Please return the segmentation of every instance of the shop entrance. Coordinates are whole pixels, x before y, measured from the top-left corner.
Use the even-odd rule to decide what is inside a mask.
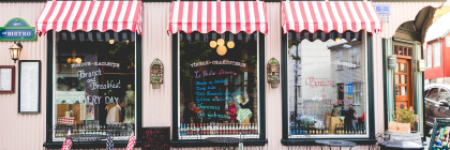
[[[410,47],[395,45],[394,47],[395,53],[397,57],[397,67],[395,70],[395,91],[396,99],[395,104],[396,108],[398,108],[413,107],[414,105],[411,90],[412,92],[412,86],[411,82],[412,74],[411,60],[412,48]]]

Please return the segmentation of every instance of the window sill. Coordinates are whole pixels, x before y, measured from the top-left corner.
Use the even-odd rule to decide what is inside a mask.
[[[318,138],[304,139],[297,138],[293,139],[281,139],[281,143],[284,145],[320,145],[314,142],[317,140],[343,140],[355,142],[356,144],[360,144],[362,145],[367,144],[365,145],[374,144],[378,141],[374,138],[335,138],[337,139],[329,138]]]
[[[72,149],[80,148],[84,148],[88,145],[91,148],[105,148],[106,144],[106,141],[94,142],[78,142],[74,141],[73,144]],[[59,149],[62,147],[63,143],[64,142],[46,142],[42,145],[47,149]],[[125,148],[127,145],[128,141],[114,141],[114,147],[119,148]],[[141,147],[141,141],[136,141],[136,143],[135,147]]]
[[[224,144],[210,143],[205,140],[180,140],[176,141],[172,140],[171,139],[170,144],[173,147],[209,147],[220,146],[224,146],[227,144]],[[243,143],[247,146],[262,146],[266,144],[267,144],[268,140],[266,139],[245,139]]]

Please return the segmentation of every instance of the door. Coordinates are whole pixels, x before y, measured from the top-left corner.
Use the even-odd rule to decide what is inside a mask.
[[[413,107],[412,95],[411,90],[412,86],[411,81],[411,59],[403,59],[399,58],[398,60],[397,58],[397,67],[395,71],[395,86],[396,104],[396,108],[406,108]]]

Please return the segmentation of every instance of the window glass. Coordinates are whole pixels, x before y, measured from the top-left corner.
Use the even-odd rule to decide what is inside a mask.
[[[427,68],[431,68],[432,66],[432,50],[430,49],[429,48],[426,52],[426,60],[427,58],[426,64]]]
[[[438,93],[439,89],[438,88],[434,88],[430,90],[429,90],[428,94],[427,92],[425,98],[429,100],[437,101]]]
[[[287,57],[288,95],[289,121],[289,133],[291,138],[302,137],[302,135],[323,136],[329,136],[345,134],[349,136],[366,135],[367,119],[366,77],[365,68],[366,64],[365,55],[365,51],[361,41],[353,40],[348,42],[344,39],[336,40],[329,40],[325,42],[318,40],[311,42],[307,40],[298,41],[300,34],[293,32],[288,32],[288,48]]]
[[[242,133],[245,134],[258,134],[258,107],[258,63],[257,34],[247,34],[243,33],[233,34],[229,33],[221,34],[212,33],[206,34],[195,33],[189,34],[180,33],[179,65],[180,73],[180,89],[179,106],[180,136],[205,135],[229,135]]]
[[[444,100],[449,102],[450,100],[450,96],[449,98],[450,94],[449,91],[447,89],[441,88],[439,93],[438,100],[439,101]]]
[[[55,67],[55,76],[54,81],[55,85],[54,98],[54,122],[59,126],[67,126],[72,128],[72,134],[106,134],[114,129],[113,136],[125,136],[134,130],[135,116],[135,46],[134,42],[117,42],[110,44],[107,42],[89,42],[67,41],[58,41],[56,44]],[[67,131],[61,131],[55,130],[55,137],[64,137]]]
[[[441,47],[440,42],[435,43],[433,44],[434,46],[433,45],[434,49],[434,67],[442,66],[441,65]]]

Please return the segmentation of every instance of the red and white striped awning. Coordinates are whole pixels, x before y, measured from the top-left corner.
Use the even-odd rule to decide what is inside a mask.
[[[207,33],[211,31],[215,31],[221,33],[228,31],[232,33],[236,33],[243,31],[247,33],[251,33],[255,31],[259,31],[263,33],[268,33],[268,26],[265,8],[265,3],[261,1],[222,1],[218,2],[216,1],[174,1],[172,4],[172,8],[169,23],[168,32],[175,33],[179,31],[183,31],[189,34],[195,31],[202,33]]]
[[[355,32],[362,30],[365,30],[369,32],[377,32],[382,30],[382,24],[372,2],[368,1],[317,1],[283,1],[282,4],[283,13],[282,24],[284,32],[285,33],[290,30],[297,32],[297,33],[306,30],[313,33],[319,30],[328,33],[333,30],[342,33],[348,30]]]
[[[45,33],[50,30],[60,31],[63,30],[67,30],[71,32],[78,30],[86,31],[97,30],[103,32],[110,30],[117,32],[124,30],[129,30],[132,32],[136,32],[140,33],[142,28],[141,1],[48,1],[45,6],[41,14],[36,22],[36,30],[40,33]]]

